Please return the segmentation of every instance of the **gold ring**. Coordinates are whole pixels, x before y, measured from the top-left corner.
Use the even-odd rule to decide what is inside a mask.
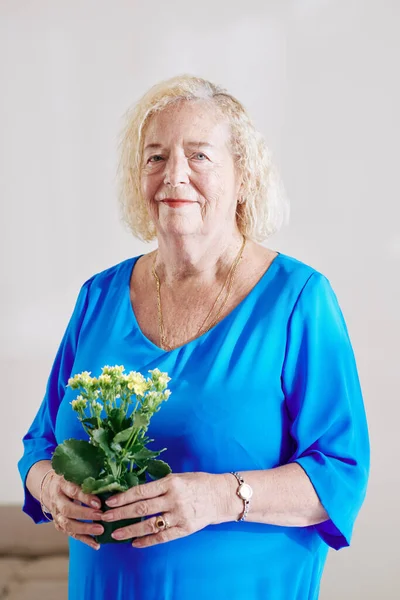
[[[157,517],[155,523],[156,527],[160,530],[164,530],[168,528],[170,526],[167,520],[164,516],[161,515]]]

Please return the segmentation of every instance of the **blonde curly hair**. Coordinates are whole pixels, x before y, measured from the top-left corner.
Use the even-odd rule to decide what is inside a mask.
[[[202,78],[184,74],[163,81],[151,87],[133,107],[128,110],[125,116],[126,122],[121,134],[119,147],[120,153],[117,175],[119,190],[119,200],[123,220],[136,237],[147,242],[152,241],[156,236],[156,229],[141,193],[140,178],[144,133],[151,116],[177,101],[208,101],[221,111],[221,115],[228,120],[231,130],[231,150],[242,177],[241,196],[238,201],[236,213],[238,227],[242,234],[255,241],[262,242],[278,230],[289,217],[289,206],[280,177],[271,159],[271,155],[262,135],[256,130],[244,106],[222,87]]]

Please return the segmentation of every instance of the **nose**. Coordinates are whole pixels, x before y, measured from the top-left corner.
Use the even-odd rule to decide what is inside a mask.
[[[167,160],[165,168],[164,184],[173,186],[171,187],[176,187],[182,184],[187,184],[189,181],[189,168],[187,159],[184,154],[177,154],[173,155],[171,154]]]

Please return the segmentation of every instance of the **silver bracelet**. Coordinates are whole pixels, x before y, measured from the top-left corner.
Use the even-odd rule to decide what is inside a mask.
[[[236,494],[243,500],[244,504],[244,510],[242,514],[235,522],[244,521],[249,511],[250,505],[250,500],[253,494],[253,490],[249,484],[245,483],[243,478],[240,473],[236,472],[231,472],[231,474],[235,476],[239,484]]]
[[[43,514],[47,520],[52,521],[53,519],[51,511],[44,505],[42,498],[43,492],[44,482],[47,476],[50,472],[55,470],[51,468],[44,474],[41,480],[40,485],[40,491],[39,500],[41,508]]]

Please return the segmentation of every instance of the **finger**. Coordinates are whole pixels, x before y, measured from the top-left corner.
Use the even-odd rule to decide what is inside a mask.
[[[55,508],[54,512],[68,518],[87,520],[101,520],[103,515],[102,511],[98,510],[79,504],[78,505],[75,501],[71,501],[70,497],[66,496],[63,492],[61,492],[55,504]]]
[[[77,540],[82,542],[87,545],[96,550],[100,550],[100,544],[95,541],[92,537],[85,535],[78,534],[74,534],[70,536]]]
[[[57,529],[69,535],[73,536],[86,534],[87,536],[92,535],[101,535],[104,531],[104,526],[100,524],[96,523],[91,523],[83,522],[68,518],[59,513],[54,516],[54,523]]]
[[[169,502],[166,496],[160,496],[156,498],[148,500],[141,500],[125,506],[108,510],[102,514],[101,520],[108,522],[117,521],[121,519],[130,518],[145,517],[162,513],[171,509]]]
[[[169,475],[159,480],[135,486],[126,491],[111,497],[106,501],[106,505],[114,507],[121,506],[141,500],[145,500],[158,497],[165,494],[168,489],[168,479]]]
[[[81,487],[75,484],[64,479],[61,479],[60,484],[61,489],[65,495],[72,499],[81,501],[88,506],[91,506],[95,508],[101,508],[101,503],[98,497],[92,494],[87,494],[82,491]]]
[[[187,535],[183,530],[178,527],[172,527],[152,535],[149,535],[136,539],[132,542],[132,546],[136,548],[142,548],[159,544],[174,540]]]
[[[146,519],[138,523],[135,523],[122,528],[116,530],[111,534],[113,538],[121,540],[138,537],[147,536],[160,533],[160,528],[156,526],[157,517],[151,517],[153,518]],[[175,525],[173,519],[170,514],[165,514],[164,512],[163,516],[167,521],[169,525],[167,529],[162,531],[167,531],[170,527]]]

